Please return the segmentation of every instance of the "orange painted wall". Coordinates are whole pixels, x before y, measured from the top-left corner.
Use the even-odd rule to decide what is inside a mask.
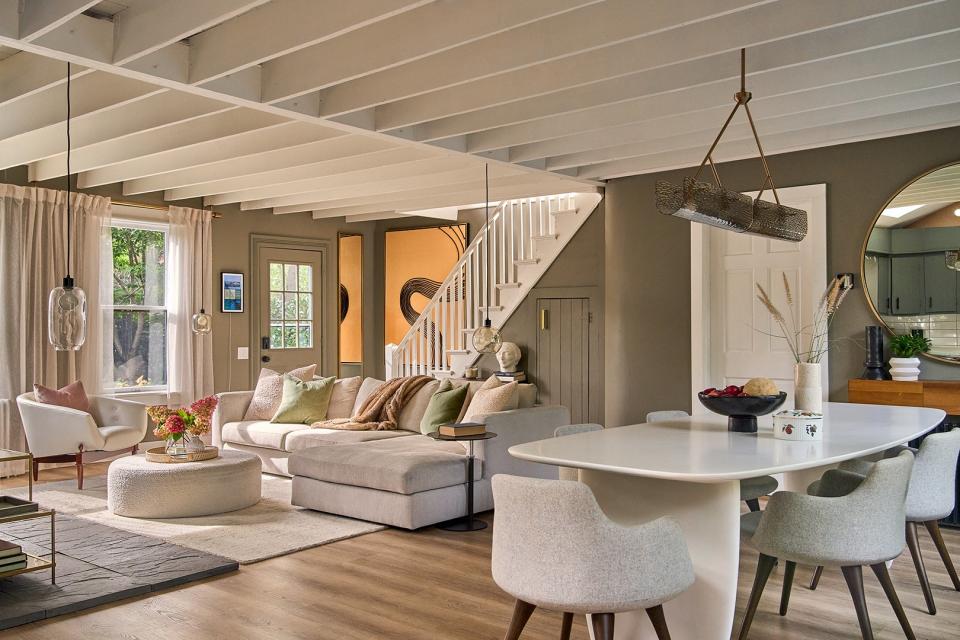
[[[362,236],[340,236],[339,241],[339,272],[340,284],[347,289],[349,296],[349,302],[346,316],[340,326],[340,362],[357,363],[362,361]]]

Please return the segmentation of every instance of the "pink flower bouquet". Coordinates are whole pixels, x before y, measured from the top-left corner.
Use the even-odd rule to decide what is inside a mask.
[[[218,402],[214,395],[199,399],[186,408],[174,409],[161,405],[148,407],[147,414],[156,425],[152,433],[160,439],[178,441],[186,435],[196,437],[202,436],[210,430],[212,416]]]

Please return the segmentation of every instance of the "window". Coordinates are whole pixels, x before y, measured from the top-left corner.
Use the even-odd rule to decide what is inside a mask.
[[[112,333],[112,340],[105,340],[105,388],[115,391],[134,390],[159,390],[167,386],[167,316],[165,284],[167,245],[167,225],[115,221],[111,234],[112,259],[110,267],[104,269],[104,286],[100,289],[106,293],[105,302],[110,302],[109,293],[112,289],[112,304],[103,304],[104,322],[107,338]]]
[[[270,302],[270,349],[313,348],[312,290],[313,272],[311,265],[274,262],[269,262]]]

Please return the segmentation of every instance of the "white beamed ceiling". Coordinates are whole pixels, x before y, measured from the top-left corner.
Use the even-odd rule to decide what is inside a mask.
[[[339,3],[313,0],[0,0],[0,169],[27,164],[31,180],[45,180],[65,175],[65,61],[73,62],[73,167],[82,188],[121,182],[124,195],[161,192],[168,202],[200,197],[213,206],[236,202],[244,211],[314,212],[314,218],[374,219],[425,210],[449,217],[450,207],[483,201],[483,163],[490,163],[494,199],[596,189],[606,179],[698,164],[726,115],[738,86],[739,48],[747,47],[751,106],[768,154],[960,125],[960,0],[427,0],[355,0]],[[734,122],[715,156],[719,161],[752,156],[754,152],[746,123]]]

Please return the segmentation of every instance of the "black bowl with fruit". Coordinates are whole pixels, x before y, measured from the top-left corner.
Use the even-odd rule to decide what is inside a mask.
[[[709,410],[720,415],[728,416],[728,430],[734,432],[757,433],[757,417],[771,413],[783,405],[786,399],[786,392],[779,392],[775,394],[761,393],[771,389],[772,383],[752,385],[753,381],[742,387],[731,385],[723,389],[709,388],[698,394],[699,401]]]

